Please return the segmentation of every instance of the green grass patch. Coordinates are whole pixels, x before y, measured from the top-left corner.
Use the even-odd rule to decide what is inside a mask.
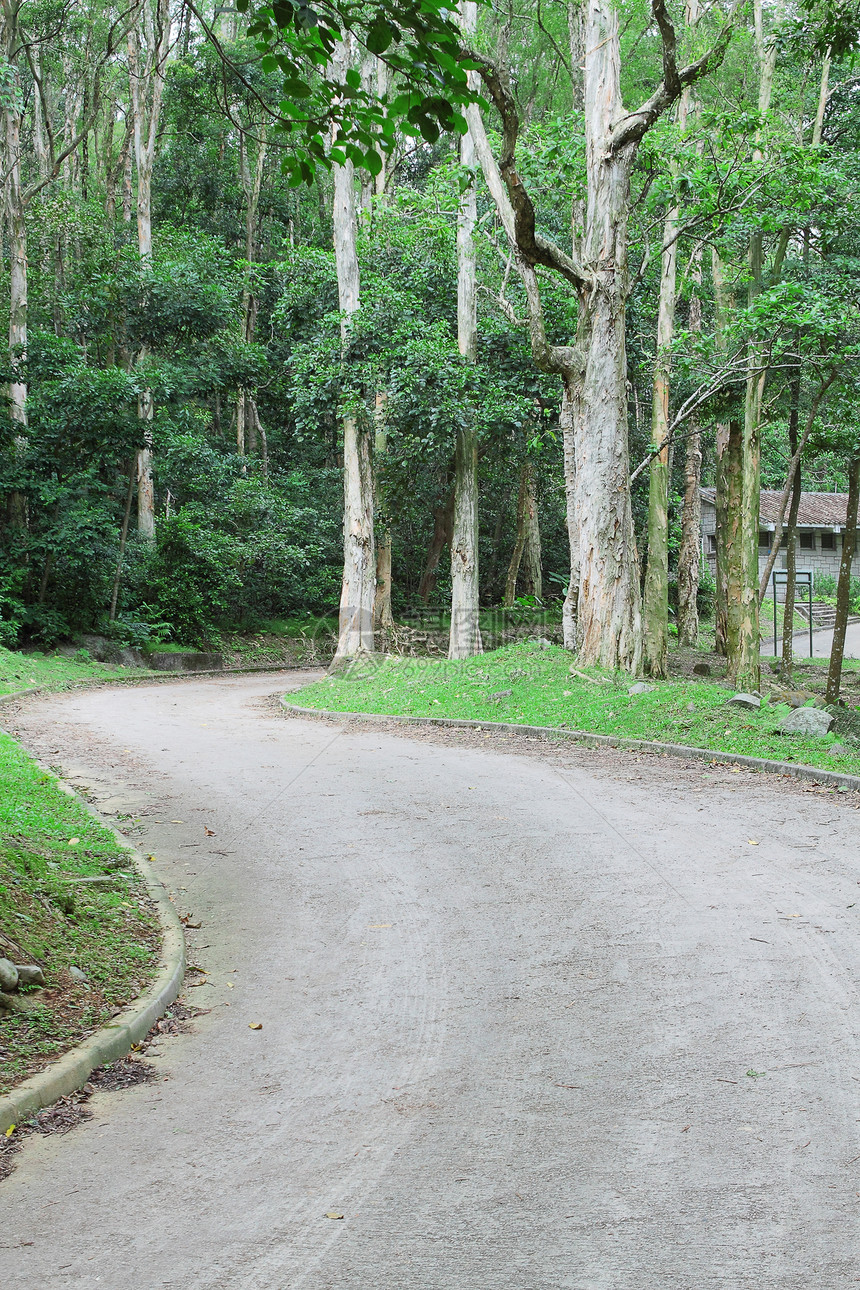
[[[0,733],[0,956],[42,966],[47,982],[45,989],[32,988],[13,996],[21,1011],[0,1010],[0,1094],[105,1022],[143,989],[156,970],[161,942],[158,920],[126,850],[79,803],[62,792],[53,776],[43,771],[10,736]],[[86,985],[73,979],[69,971],[73,965],[88,977]]]
[[[763,639],[773,639],[774,607],[773,599],[766,598],[761,602],[760,611],[760,630]],[[795,610],[793,615],[794,631],[801,631],[808,630],[808,620]],[[780,639],[783,633],[784,615],[784,606],[783,602],[777,602],[777,633]]]
[[[560,648],[525,641],[461,662],[390,657],[355,664],[346,676],[328,678],[298,691],[293,701],[302,706],[339,711],[460,718],[529,724],[698,746],[724,753],[756,756],[860,774],[860,714],[851,707],[837,720],[841,731],[816,740],[778,734],[777,726],[790,709],[786,703],[766,699],[760,710],[752,711],[726,703],[731,693],[715,681],[686,678],[654,683],[653,691],[633,696],[628,693],[633,678],[583,669],[589,680],[570,672],[577,666],[569,653]],[[843,754],[830,751],[837,743],[847,747]]]
[[[54,690],[64,690],[87,682],[115,680],[121,677],[144,677],[152,674],[146,669],[138,669],[100,663],[91,659],[85,649],[70,655],[15,652],[0,647],[0,695],[11,693],[37,685]]]

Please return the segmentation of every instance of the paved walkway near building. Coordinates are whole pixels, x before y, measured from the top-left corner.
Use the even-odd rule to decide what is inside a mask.
[[[832,649],[833,629],[813,631],[813,657],[829,658]],[[849,623],[846,630],[845,657],[852,659],[860,658],[860,622]],[[794,632],[794,652],[797,659],[809,656],[809,632],[805,631]],[[762,642],[762,654],[773,653],[773,637]],[[778,638],[780,654],[782,637],[781,631]]]
[[[110,812],[140,818],[138,840],[195,924],[191,959],[207,968],[208,986],[187,990],[187,1000],[206,1009],[189,1034],[160,1042],[157,1082],[92,1098],[93,1118],[64,1137],[29,1138],[0,1194],[0,1283],[4,1290],[576,1290],[801,1290],[850,1286],[860,1277],[860,1104],[857,982],[860,976],[860,865],[854,797],[699,763],[468,731],[357,728],[283,717],[274,702],[286,679],[255,676],[36,697],[3,718],[46,763],[60,765]]]

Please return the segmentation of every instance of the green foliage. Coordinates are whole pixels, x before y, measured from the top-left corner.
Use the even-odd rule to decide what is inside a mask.
[[[395,0],[387,5],[357,5],[348,0],[331,0],[312,6],[301,0],[278,0],[273,4],[254,6],[250,0],[237,0],[238,11],[252,15],[249,32],[263,54],[262,71],[281,74],[280,129],[288,148],[282,164],[291,184],[311,183],[318,167],[329,168],[348,159],[375,175],[382,169],[382,156],[392,153],[400,135],[435,143],[443,131],[466,131],[460,108],[478,97],[468,84],[469,61],[460,56],[460,31],[444,0]],[[336,44],[350,33],[399,76],[396,89],[377,95],[356,69],[347,68],[343,81],[331,68]]]

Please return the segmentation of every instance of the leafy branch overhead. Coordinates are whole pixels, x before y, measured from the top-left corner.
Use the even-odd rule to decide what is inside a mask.
[[[347,159],[377,175],[382,169],[383,157],[393,151],[398,134],[435,143],[445,131],[466,132],[462,108],[479,97],[469,84],[468,73],[472,65],[459,54],[460,34],[450,7],[441,0],[398,0],[390,5],[364,4],[343,0],[311,5],[289,1],[255,7],[250,0],[237,0],[238,11],[249,16],[248,34],[256,40],[265,73],[280,73],[282,98],[270,112],[290,147],[283,164],[292,184],[311,183],[317,167],[329,168]],[[396,88],[380,92],[352,67],[341,80],[333,66],[336,45],[348,37],[397,75]]]

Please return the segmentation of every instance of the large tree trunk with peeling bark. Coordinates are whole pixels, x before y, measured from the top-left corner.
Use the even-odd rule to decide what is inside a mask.
[[[738,9],[735,1],[713,46],[700,58],[681,69],[676,63],[677,37],[663,0],[652,0],[652,12],[661,37],[664,78],[652,95],[634,111],[626,111],[621,96],[618,16],[610,0],[590,0],[584,11],[583,70],[587,200],[581,237],[576,216],[571,255],[537,232],[535,208],[515,162],[520,119],[507,71],[470,50],[502,120],[502,146],[498,163],[490,151],[477,107],[465,109],[481,165],[515,255],[526,293],[532,354],[536,365],[563,378],[570,399],[575,457],[575,507],[579,538],[577,645],[582,663],[638,671],[642,657],[641,599],[631,503],[627,429],[625,305],[630,286],[627,263],[631,173],[639,142],[684,90],[721,63]],[[552,345],[547,339],[536,267],[551,269],[575,288],[579,306],[577,336],[573,346]]]
[[[609,146],[613,126],[624,112],[620,94],[620,56],[617,13],[605,0],[594,0],[586,8],[584,76],[586,159],[588,193],[583,249],[593,285],[580,287],[577,347],[581,376],[571,393],[576,459],[576,508],[580,539],[580,557],[577,644],[580,661],[638,672],[642,653],[640,581],[630,495],[627,412],[626,317],[628,230],[631,173],[636,147],[631,143],[615,151]]]
[[[452,589],[448,656],[452,659],[466,658],[482,652],[479,615],[478,522],[478,477],[477,434],[474,424],[470,422],[457,428],[454,477],[454,506],[451,545],[451,567]],[[474,181],[461,196],[458,214],[457,237],[458,281],[458,345],[461,356],[469,364],[477,360],[477,298],[474,230],[477,219],[477,199]],[[460,19],[462,31],[469,35],[475,31],[477,10],[474,0],[461,0]],[[460,140],[460,163],[465,170],[475,171],[475,149],[469,130]]]
[[[344,564],[339,616],[339,636],[333,667],[360,654],[372,652],[374,647],[373,621],[376,584],[372,447],[370,429],[350,411],[345,415],[343,424],[344,484]],[[344,347],[348,342],[348,318],[358,310],[360,292],[354,171],[353,163],[347,159],[344,164],[334,166],[333,231]],[[337,48],[333,64],[342,80],[352,60],[350,48],[342,43]]]
[[[577,610],[577,652],[582,663],[638,672],[642,655],[640,582],[631,506],[627,428],[624,268],[619,271],[615,257],[622,249],[611,234],[620,232],[608,216],[608,239],[593,298],[581,297],[578,345],[584,358],[582,379],[570,383],[575,455],[575,503],[579,534],[579,584]],[[630,177],[606,176],[608,192],[600,190],[601,206],[610,201],[612,187]]]

